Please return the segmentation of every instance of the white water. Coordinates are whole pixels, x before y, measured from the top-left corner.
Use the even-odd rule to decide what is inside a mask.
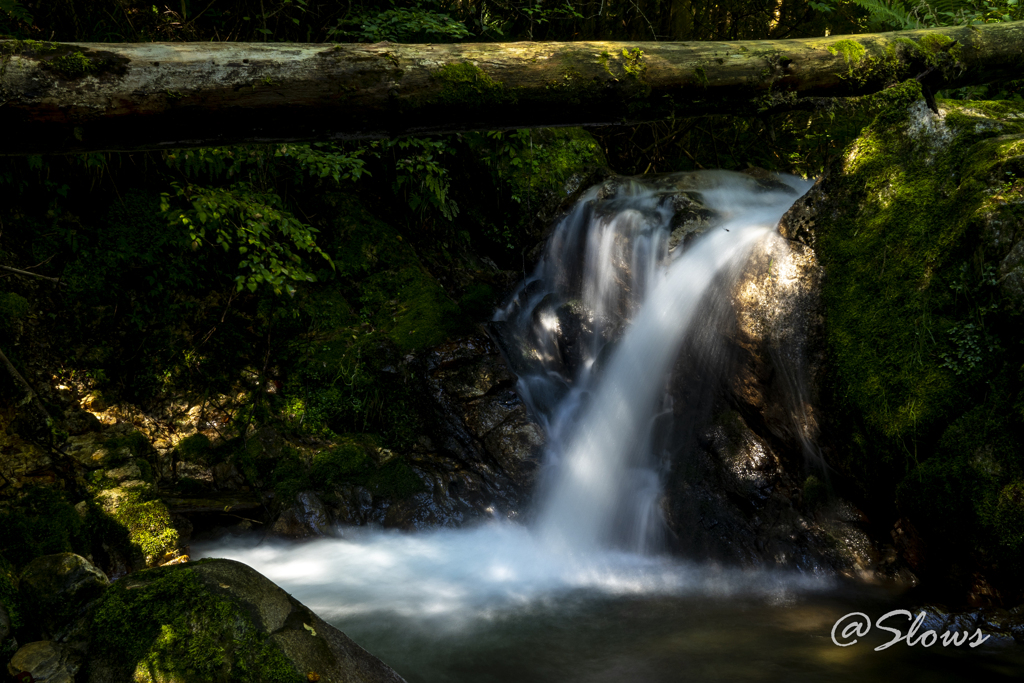
[[[259,570],[326,618],[344,627],[348,619],[370,614],[393,615],[435,628],[456,628],[577,595],[634,596],[756,596],[782,600],[796,592],[829,586],[828,579],[785,572],[729,570],[648,553],[660,533],[658,453],[653,453],[650,425],[665,408],[666,377],[686,335],[699,326],[709,289],[726,293],[752,245],[767,235],[798,194],[764,191],[743,175],[720,172],[701,177],[703,199],[722,219],[683,253],[668,251],[671,194],[632,180],[603,201],[592,189],[552,235],[544,261],[497,317],[527,360],[520,370],[519,391],[547,432],[549,452],[536,523],[528,527],[501,520],[466,529],[414,534],[367,529],[341,529],[342,537],[297,544],[251,539],[234,543],[194,544],[194,555],[235,558]],[[575,349],[563,349],[557,306],[579,299],[583,329]],[[802,193],[810,184],[793,178],[793,188]]]

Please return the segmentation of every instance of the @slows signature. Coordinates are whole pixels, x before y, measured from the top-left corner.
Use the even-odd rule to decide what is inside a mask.
[[[934,630],[928,629],[917,635],[926,614],[923,610],[915,617],[909,610],[897,609],[884,614],[874,622],[874,627],[892,633],[892,638],[887,642],[874,648],[875,652],[883,650],[904,640],[908,647],[919,645],[930,647],[940,641],[942,646],[961,646],[966,643],[972,648],[978,647],[991,636],[982,634],[979,628],[972,635],[965,631],[946,631],[940,635]],[[832,628],[831,637],[834,644],[840,647],[846,647],[856,644],[859,638],[865,637],[871,630],[872,622],[869,616],[860,612],[852,612],[838,619]],[[899,623],[898,616],[913,621],[906,633],[891,623]]]

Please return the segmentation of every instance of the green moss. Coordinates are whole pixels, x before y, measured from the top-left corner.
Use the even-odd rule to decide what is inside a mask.
[[[96,611],[90,627],[96,652],[112,667],[116,679],[152,682],[163,680],[188,680],[275,683],[298,683],[301,679],[282,652],[259,634],[249,615],[238,610],[231,601],[214,592],[187,565],[145,571],[117,582],[108,589]]]
[[[561,77],[547,84],[546,88],[550,91],[557,93],[556,101],[565,104],[578,105],[588,100],[596,85],[575,68],[568,68],[562,71]]]
[[[835,55],[842,54],[848,67],[850,76],[853,76],[855,67],[859,65],[867,52],[866,48],[857,41],[847,39],[838,41],[834,43],[827,48],[830,54]]]
[[[624,61],[623,67],[626,74],[637,81],[643,81],[646,79],[647,69],[644,52],[638,48],[630,50],[623,48],[622,53]]]
[[[78,78],[85,75],[94,73],[98,71],[98,67],[81,52],[77,51],[60,56],[44,63],[47,68],[60,74],[66,78]]]
[[[28,40],[12,40],[4,41],[0,46],[0,55],[5,55],[24,54],[32,56],[39,56],[51,54],[62,49],[70,49],[70,47],[57,43],[26,39]]]
[[[649,107],[647,100],[651,92],[651,87],[647,77],[647,66],[644,52],[637,47],[632,50],[623,49],[622,53],[624,62],[623,69],[634,86],[634,92],[628,107],[631,113],[635,114],[637,110]]]
[[[151,492],[142,488],[120,489],[120,495],[115,508],[110,516],[115,522],[126,530],[129,536],[129,543],[149,564],[176,549],[178,541],[178,533],[172,522],[169,510],[164,503]]]
[[[456,106],[491,106],[515,103],[516,99],[515,93],[503,84],[494,80],[478,67],[468,62],[449,64],[433,72],[432,77],[443,85],[440,92],[434,101],[441,104]]]
[[[41,68],[54,73],[65,79],[73,79],[92,74],[113,73],[121,75],[127,72],[126,66],[129,60],[109,52],[83,51],[79,46],[42,41],[26,40],[14,40],[5,42],[0,48],[0,55],[4,58],[0,67],[0,75],[4,71],[11,55],[19,55],[38,60]]]
[[[367,278],[362,284],[360,300],[362,307],[361,315],[377,329],[385,333],[399,350],[407,352],[436,345],[444,341],[458,314],[457,308],[431,276],[417,263],[411,263],[403,267],[381,271]]]
[[[928,62],[933,65],[939,65],[950,59],[958,62],[962,55],[961,47],[959,43],[950,47],[954,40],[950,37],[942,34],[930,33],[921,37],[918,43],[928,56]]]
[[[499,303],[499,293],[490,285],[477,283],[468,287],[459,301],[459,307],[467,317],[473,320],[480,321],[488,320]]]
[[[695,72],[698,78],[698,81],[701,86],[706,88],[709,84],[705,68],[701,65],[695,66]]]

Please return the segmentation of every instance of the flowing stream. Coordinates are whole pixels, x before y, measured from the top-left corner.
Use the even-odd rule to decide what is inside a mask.
[[[706,317],[727,307],[730,288],[754,243],[771,238],[780,216],[811,183],[793,177],[771,191],[738,174],[711,172],[701,177],[703,204],[718,215],[705,232],[684,247],[673,244],[674,194],[661,185],[627,179],[610,198],[590,189],[557,227],[536,270],[494,317],[519,380],[518,391],[547,434],[547,452],[535,508],[526,525],[496,519],[465,529],[408,533],[361,528],[340,530],[341,537],[296,543],[249,538],[193,544],[193,555],[235,558],[259,570],[413,682],[899,680],[998,680],[1021,663],[1018,654],[897,647],[874,653],[884,633],[858,647],[838,648],[828,636],[836,618],[856,610],[876,617],[892,608],[891,595],[837,585],[830,577],[775,570],[742,570],[686,561],[660,552],[664,530],[660,510],[664,415],[670,412],[666,382],[685,337],[715,326]]]

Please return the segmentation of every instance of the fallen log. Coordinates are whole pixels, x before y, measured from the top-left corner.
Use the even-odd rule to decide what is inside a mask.
[[[361,44],[187,43],[104,44],[0,41],[0,155],[150,149],[235,143],[374,138],[471,130],[628,123],[708,113],[747,113],[805,106],[815,98],[865,95],[907,78],[923,77],[933,89],[1017,78],[1024,72],[1024,21],[977,26],[791,40],[667,43],[576,42],[572,43]]]

